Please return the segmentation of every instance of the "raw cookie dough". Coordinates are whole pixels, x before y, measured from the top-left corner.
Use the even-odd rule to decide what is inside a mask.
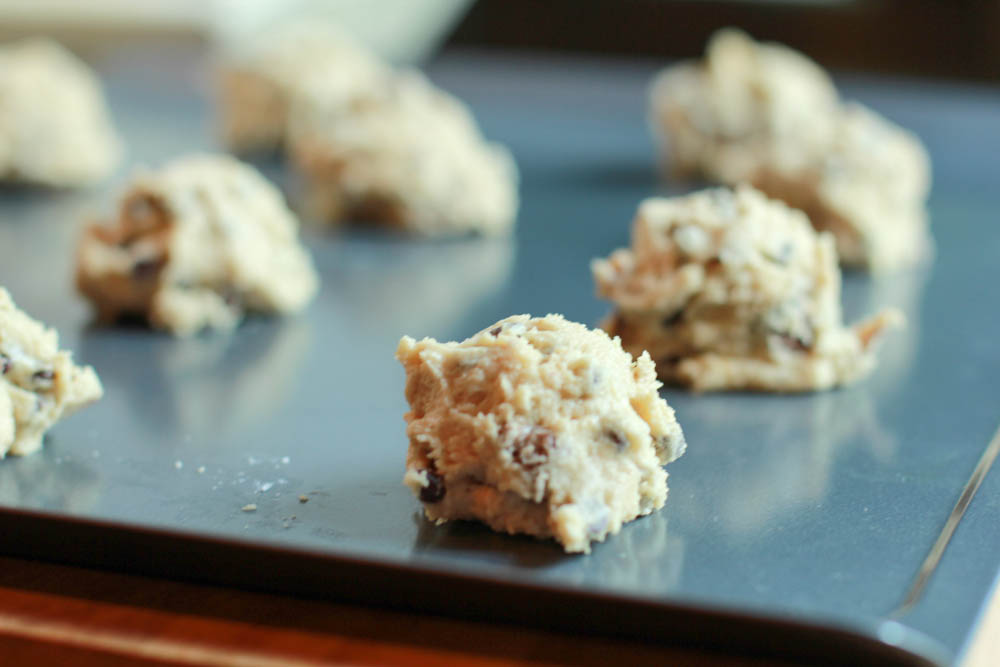
[[[231,149],[241,152],[274,150],[284,144],[289,110],[294,96],[305,79],[320,78],[330,95],[349,95],[377,84],[378,79],[388,75],[387,69],[348,36],[328,25],[295,23],[278,29],[247,50],[229,54],[222,63],[220,75],[220,113],[224,140]]]
[[[652,126],[664,145],[664,161],[677,176],[701,176],[730,185],[747,183],[806,212],[815,228],[833,232],[842,264],[884,271],[916,262],[930,254],[932,247],[925,208],[930,179],[929,158],[918,138],[859,104],[841,104],[831,80],[819,66],[801,54],[779,44],[757,43],[740,31],[723,29],[710,40],[704,62],[679,64],[664,71],[654,80],[650,97]]]
[[[52,186],[82,186],[96,183],[110,174],[119,162],[122,151],[120,141],[114,131],[98,78],[83,62],[55,42],[39,39],[30,39],[3,45],[0,49],[0,180],[21,182]]]
[[[17,308],[7,291],[0,287],[0,456],[29,454],[39,449],[45,432],[60,419],[98,400],[103,394],[102,386],[93,368],[74,365],[71,352],[59,349],[57,331],[46,327]]]
[[[293,105],[289,126],[289,139],[292,158],[305,177],[313,210],[317,215],[332,222],[344,220],[380,223],[423,235],[450,235],[473,231],[488,235],[507,233],[513,226],[518,207],[516,166],[506,148],[484,140],[469,110],[457,99],[434,86],[414,70],[383,79],[383,85],[347,97],[331,89],[321,77],[311,79]]]
[[[618,532],[624,523],[662,507],[667,495],[666,473],[661,466],[679,457],[687,446],[672,409],[660,398],[652,360],[645,353],[635,360],[603,332],[551,315],[539,319],[523,315],[507,318],[460,343],[403,337],[396,352],[407,373],[406,396],[411,408],[406,417],[410,444],[404,481],[422,501],[426,516],[439,524],[452,519],[477,519],[499,531],[554,538],[569,552],[589,552],[591,542]]]
[[[621,337],[623,347],[633,354],[649,351],[663,380],[699,391],[747,389],[784,392],[820,390],[850,383],[868,374],[875,365],[874,346],[884,329],[903,320],[898,311],[888,310],[848,329],[843,326],[840,304],[840,274],[832,235],[813,231],[804,214],[745,185],[734,192],[724,187],[672,199],[652,198],[641,203],[633,228],[631,249],[618,249],[605,260],[594,260],[592,267],[599,295],[614,302],[618,309],[604,325],[610,333]]]
[[[205,328],[232,329],[247,312],[287,314],[302,310],[316,294],[318,278],[309,255],[298,239],[298,222],[287,207],[280,192],[253,168],[227,156],[195,155],[176,160],[158,171],[138,173],[123,197],[117,218],[111,226],[93,225],[86,230],[78,247],[77,288],[96,305],[101,320],[114,321],[123,316],[145,317],[151,325],[183,337]]]

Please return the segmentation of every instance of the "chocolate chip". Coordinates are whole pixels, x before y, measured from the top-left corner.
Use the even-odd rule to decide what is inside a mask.
[[[37,371],[32,374],[31,378],[33,382],[44,387],[50,386],[54,378],[54,371],[45,369]]]
[[[490,330],[490,332],[494,337],[498,337],[502,330],[502,326],[498,326]]]
[[[655,447],[659,450],[682,449],[686,448],[686,439],[681,431],[676,438],[666,434],[659,435],[655,440]]]
[[[148,280],[156,276],[161,271],[165,264],[164,258],[156,258],[154,259],[145,259],[137,261],[133,266],[132,270],[132,274],[135,279],[142,281]]]
[[[804,352],[810,351],[811,345],[811,341],[805,340],[801,337],[786,333],[779,334],[779,338],[785,345],[793,350]]]
[[[679,323],[683,318],[684,312],[684,308],[681,308],[673,313],[663,318],[661,322],[662,326],[667,327],[671,327]]]
[[[683,355],[670,355],[660,358],[658,363],[663,366],[668,367],[676,366],[683,359]]]
[[[4,374],[8,373],[11,367],[11,362],[9,358],[5,355],[0,355],[0,374]]]
[[[555,447],[556,439],[553,433],[546,428],[535,427],[530,430],[528,434],[515,441],[512,459],[519,465],[528,470],[535,468],[547,461],[551,451]]]
[[[427,484],[421,488],[419,495],[421,501],[427,503],[436,503],[443,499],[446,493],[446,489],[443,478],[437,473],[431,470],[426,471]]]
[[[622,434],[615,430],[611,429],[607,429],[605,432],[605,436],[614,443],[619,452],[623,451],[625,449],[626,441]]]

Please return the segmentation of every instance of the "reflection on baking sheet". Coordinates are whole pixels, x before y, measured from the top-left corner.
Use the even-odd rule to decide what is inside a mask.
[[[555,540],[542,540],[523,535],[508,535],[496,532],[477,522],[455,521],[439,525],[425,519],[420,512],[413,514],[418,530],[413,550],[415,554],[465,553],[476,560],[489,560],[521,567],[546,568],[560,581],[573,584],[597,581],[610,588],[626,587],[641,588],[651,594],[660,594],[674,589],[680,581],[684,558],[685,544],[683,537],[669,531],[666,512],[660,511],[626,524],[618,534],[609,536],[603,543],[594,543],[590,555],[566,554]]]
[[[922,265],[871,278],[850,273],[845,275],[843,294],[846,321],[854,322],[864,314],[892,307],[900,310],[906,315],[906,325],[889,333],[878,351],[878,365],[866,383],[878,388],[888,388],[905,380],[913,364],[920,337],[922,297],[933,268],[933,262],[925,261]]]
[[[625,525],[620,533],[609,537],[603,545],[594,545],[594,554],[568,571],[567,582],[583,584],[592,581],[600,581],[601,585],[614,589],[621,587],[640,589],[651,595],[659,595],[675,589],[680,581],[684,563],[685,539],[675,531],[668,530],[667,512],[662,510]],[[671,505],[668,495],[667,508]]]
[[[341,265],[334,268],[337,275],[326,281],[321,299],[327,293],[335,294],[350,309],[351,315],[374,327],[390,327],[393,331],[408,332],[418,337],[443,330],[467,314],[467,310],[502,288],[510,278],[515,256],[515,246],[511,238],[473,238],[435,243],[389,243],[385,239],[343,255]],[[371,257],[372,252],[379,254],[377,260]]]
[[[99,369],[108,394],[125,392],[136,422],[158,438],[177,440],[205,436],[212,441],[230,438],[266,421],[282,407],[292,392],[313,338],[312,325],[306,317],[282,320],[249,320],[233,335],[208,335],[176,341],[154,332],[134,329],[127,345],[113,333],[96,328],[83,338],[81,348],[84,356]],[[144,345],[135,337],[155,337],[154,346]],[[143,392],[134,392],[136,386],[145,387]]]
[[[85,513],[94,507],[102,488],[101,478],[96,470],[100,454],[94,451],[93,466],[82,463],[61,453],[51,440],[54,436],[48,436],[46,446],[41,452],[25,457],[11,457],[0,461],[0,505],[15,507],[64,511],[75,514]]]
[[[738,536],[759,537],[759,531],[774,520],[825,499],[836,460],[854,449],[865,451],[874,461],[889,462],[895,455],[898,445],[896,436],[881,425],[871,387],[866,383],[852,389],[792,397],[725,395],[714,397],[672,397],[668,400],[676,408],[682,424],[700,425],[697,432],[692,428],[686,432],[692,448],[699,447],[699,455],[711,457],[719,473],[711,479],[726,479],[726,485],[707,486],[695,479],[683,477],[680,470],[671,479],[677,480],[671,492],[691,493],[700,502],[683,505],[690,513],[683,521],[712,522],[725,532]],[[724,420],[726,434],[740,433],[739,441],[713,439],[711,424]]]

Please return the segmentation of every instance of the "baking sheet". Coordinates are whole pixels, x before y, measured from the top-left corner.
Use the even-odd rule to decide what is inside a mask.
[[[920,134],[931,150],[936,172],[931,208],[939,255],[933,265],[876,282],[856,273],[845,277],[844,300],[848,321],[890,304],[905,310],[910,326],[889,338],[878,373],[858,387],[811,396],[692,395],[665,390],[686,432],[690,450],[669,471],[670,496],[665,510],[627,526],[588,556],[566,556],[553,543],[496,535],[472,523],[435,527],[418,518],[418,504],[401,482],[405,452],[403,373],[392,353],[401,334],[458,340],[509,314],[558,312],[593,325],[608,308],[593,296],[588,261],[628,242],[629,222],[639,200],[654,193],[682,193],[691,185],[659,183],[644,117],[644,88],[655,68],[651,63],[465,52],[442,55],[429,69],[432,79],[470,101],[488,136],[509,144],[522,168],[522,209],[515,239],[418,241],[362,230],[304,232],[324,281],[317,302],[301,318],[248,321],[236,334],[180,341],[139,329],[104,329],[91,325],[89,308],[71,290],[72,247],[84,221],[109,210],[127,168],[104,190],[76,194],[10,187],[0,190],[0,280],[25,310],[61,330],[63,343],[99,370],[107,392],[103,401],[54,428],[41,454],[0,462],[0,504],[10,508],[256,544],[469,575],[530,587],[609,594],[611,598],[805,620],[915,647],[919,632],[932,640],[921,645],[939,661],[961,652],[1000,568],[1000,474],[988,475],[921,602],[897,624],[884,622],[900,602],[1000,419],[1000,296],[998,292],[1000,91],[958,85],[863,78],[842,79],[844,91]],[[99,64],[132,161],[158,164],[176,154],[215,148],[206,55],[163,47],[120,53]],[[274,159],[257,164],[294,196],[297,184]]]

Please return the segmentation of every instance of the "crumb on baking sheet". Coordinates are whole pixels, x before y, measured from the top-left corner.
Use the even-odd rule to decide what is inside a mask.
[[[300,494],[298,497],[298,501],[303,504],[308,502],[309,500],[308,496],[304,494]]]
[[[244,505],[241,509],[241,511],[246,512],[255,512],[257,509],[257,505],[252,503],[250,504]]]

